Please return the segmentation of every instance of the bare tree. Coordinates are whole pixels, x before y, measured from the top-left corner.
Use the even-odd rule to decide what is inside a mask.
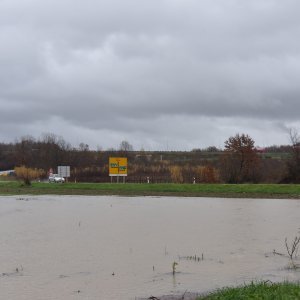
[[[54,168],[59,165],[62,164],[68,164],[68,151],[70,151],[71,147],[61,136],[58,136],[52,133],[44,133],[40,141],[40,162],[44,169],[49,169],[50,167]]]
[[[24,165],[28,167],[33,165],[33,164],[36,159],[36,157],[34,157],[34,150],[36,143],[35,139],[31,136],[22,136],[20,140],[16,142],[15,147],[15,159],[16,165]]]
[[[298,183],[300,182],[300,138],[298,130],[297,130],[293,128],[289,130],[289,135],[291,144],[292,144],[290,156],[287,162],[287,175],[284,181]]]
[[[124,140],[120,143],[120,149],[118,150],[126,152],[133,151],[133,147],[128,141]]]

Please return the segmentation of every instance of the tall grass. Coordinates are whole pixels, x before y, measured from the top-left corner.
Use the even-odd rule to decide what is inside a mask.
[[[197,300],[235,300],[233,299],[242,300],[258,299],[265,300],[293,300],[300,299],[300,287],[299,283],[291,283],[287,282],[281,283],[273,283],[263,282],[261,283],[252,283],[248,285],[243,286],[234,288],[225,288],[212,293],[206,296],[199,297]]]

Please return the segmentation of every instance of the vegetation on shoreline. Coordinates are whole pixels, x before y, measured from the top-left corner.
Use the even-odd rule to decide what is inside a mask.
[[[296,131],[290,131],[290,145],[271,146],[263,148],[255,146],[255,141],[247,134],[237,134],[225,140],[223,148],[217,148],[213,146],[202,149],[198,148],[190,151],[148,151],[142,150],[134,151],[132,146],[127,141],[123,141],[118,149],[98,150],[90,150],[88,144],[80,143],[77,148],[66,142],[63,138],[50,133],[44,135],[37,139],[27,136],[8,144],[0,143],[0,177],[9,176],[19,167],[28,171],[23,179],[29,186],[32,176],[26,176],[34,170],[41,171],[39,177],[42,181],[47,179],[50,173],[58,173],[58,166],[70,166],[70,180],[80,182],[109,183],[109,157],[126,157],[128,161],[128,173],[127,182],[136,183],[183,183],[187,184],[194,183],[228,183],[232,184],[243,183],[300,183],[300,134]]]
[[[199,300],[221,300],[242,299],[246,300],[255,299],[274,300],[289,299],[300,299],[300,284],[298,283],[285,282],[281,283],[276,283],[262,282],[260,283],[253,283],[239,287],[233,288],[230,287],[221,289],[206,296],[202,296],[196,299]]]
[[[26,186],[20,182],[16,181],[0,181],[0,195],[16,195],[27,194],[36,195],[47,194],[70,195],[106,195],[151,196],[180,196],[203,197],[221,197],[244,198],[291,198],[300,199],[300,184],[138,184],[128,183],[124,184],[108,183],[77,183],[53,184],[42,182],[33,182],[31,186]]]

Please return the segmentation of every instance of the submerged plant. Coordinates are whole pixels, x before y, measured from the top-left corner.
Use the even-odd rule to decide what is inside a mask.
[[[182,259],[191,260],[197,262],[203,261],[204,259],[204,255],[203,252],[201,256],[194,255],[190,256],[179,256],[179,260]]]
[[[285,244],[289,258],[290,258],[293,268],[297,268],[297,266],[294,261],[297,256],[297,254],[299,246],[300,240],[300,236],[298,237],[296,236],[290,246],[288,244],[287,238],[285,238]]]
[[[175,275],[176,269],[176,265],[177,267],[178,263],[174,261],[172,265],[172,269],[173,275]]]

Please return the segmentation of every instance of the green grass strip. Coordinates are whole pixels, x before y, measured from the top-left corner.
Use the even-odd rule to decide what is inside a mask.
[[[264,282],[260,283],[252,283],[248,285],[243,286],[234,288],[224,288],[205,296],[200,297],[196,300],[231,300],[235,299],[242,300],[258,299],[265,300],[293,300],[300,299],[300,287],[299,283],[291,283],[287,282],[281,283],[273,283]]]
[[[83,195],[123,195],[140,196],[144,195],[165,196],[184,196],[207,197],[225,197],[248,198],[300,198],[300,184],[138,184],[128,183],[124,184],[120,183],[66,183],[62,184],[35,182],[30,186],[24,186],[21,182],[13,181],[0,181],[0,195],[10,195],[27,194],[38,195],[42,194]]]

